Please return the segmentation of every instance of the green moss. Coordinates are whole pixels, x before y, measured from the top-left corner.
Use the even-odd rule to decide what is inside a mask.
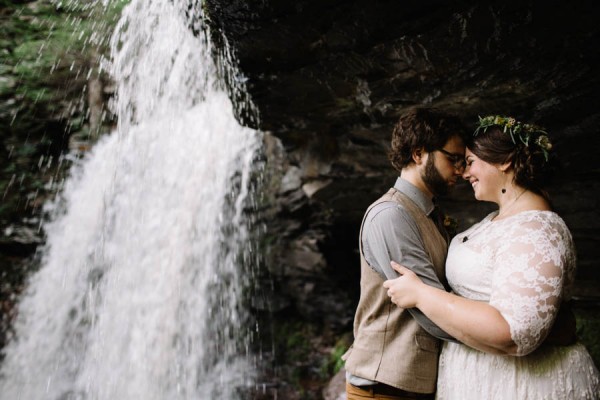
[[[580,342],[584,344],[592,357],[597,367],[600,367],[600,313],[597,307],[588,307],[578,306],[574,307],[577,324],[577,335]]]
[[[84,90],[89,73],[98,74],[98,56],[108,53],[108,42],[113,27],[127,1],[111,0],[105,8],[100,1],[45,0],[29,1],[0,0],[0,128],[0,197],[0,226],[28,227],[33,233],[38,230],[42,204],[54,195],[60,186],[69,164],[61,157],[68,149],[69,135],[87,133],[87,119]],[[20,286],[29,272],[23,261],[35,251],[35,242],[27,246],[16,246],[17,250],[4,250],[0,254],[0,303],[4,307],[0,317],[0,349],[4,342],[13,302]],[[1,239],[9,244],[3,248],[11,248],[12,239],[3,227]]]
[[[309,338],[312,336],[312,327],[299,321],[286,321],[277,326],[277,331],[275,337],[282,339],[276,343],[277,348],[280,357],[287,359],[291,359],[302,360],[308,356],[311,346]]]
[[[0,210],[0,221],[14,221],[30,215],[32,210],[25,210],[23,205],[28,204],[22,197],[41,189],[40,196],[44,197],[43,182],[54,175],[41,170],[38,164],[41,157],[53,156],[56,161],[61,153],[65,151],[69,135],[85,131],[87,124],[83,92],[90,71],[97,74],[98,55],[108,54],[108,41],[113,27],[127,1],[111,1],[105,8],[101,2],[45,1],[24,2],[2,1],[0,5],[0,114],[1,138],[5,149],[0,148],[0,168],[3,172],[2,182],[3,206]],[[9,185],[9,181],[16,173],[19,182]]]
[[[325,359],[321,368],[321,372],[324,378],[328,378],[334,375],[342,369],[344,365],[344,362],[341,357],[347,351],[351,344],[351,334],[346,334],[339,338],[333,347],[330,353],[328,358]]]

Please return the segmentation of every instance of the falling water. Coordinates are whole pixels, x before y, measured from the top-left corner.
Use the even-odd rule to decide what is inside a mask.
[[[244,338],[239,336],[247,320],[240,299],[245,288],[241,265],[247,257],[247,229],[243,210],[248,201],[252,167],[260,142],[259,133],[239,125],[234,116],[236,112],[218,76],[222,75],[212,59],[209,36],[204,28],[191,30],[186,15],[201,15],[201,7],[190,11],[189,0],[133,0],[124,10],[111,44],[110,72],[118,86],[113,106],[119,121],[117,130],[100,141],[73,172],[64,189],[62,201],[55,204],[57,217],[45,227],[48,236],[41,269],[33,277],[19,308],[19,317],[15,323],[16,337],[5,350],[5,359],[0,372],[0,399],[41,399],[236,399],[237,389],[251,379],[244,351]]]

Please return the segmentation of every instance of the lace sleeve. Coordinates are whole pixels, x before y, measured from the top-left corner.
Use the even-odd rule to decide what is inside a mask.
[[[533,351],[543,342],[553,323],[562,297],[565,280],[569,280],[569,272],[565,273],[566,266],[570,264],[571,248],[570,235],[566,228],[539,217],[528,220],[508,223],[506,234],[501,242],[497,243],[490,304],[499,310],[510,326],[511,337],[517,346],[517,355],[525,355]]]

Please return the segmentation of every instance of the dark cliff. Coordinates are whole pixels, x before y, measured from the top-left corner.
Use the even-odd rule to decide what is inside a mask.
[[[544,125],[551,134],[562,165],[550,190],[556,207],[572,229],[579,252],[579,282],[590,294],[600,294],[589,281],[599,282],[600,276],[596,270],[600,223],[598,201],[600,171],[595,165],[600,117],[597,107],[600,76],[597,69],[600,7],[591,1],[574,3],[530,1],[522,2],[425,1],[413,2],[381,1],[263,1],[255,4],[239,1],[224,2],[209,0],[207,6],[212,27],[224,34],[236,54],[251,95],[260,111],[259,128],[270,133],[280,147],[277,168],[281,170],[279,221],[271,229],[283,231],[285,265],[290,271],[300,269],[316,283],[328,275],[336,289],[310,286],[315,291],[324,290],[332,298],[348,292],[348,276],[357,266],[349,262],[356,257],[356,235],[364,208],[394,181],[395,173],[385,158],[391,129],[398,115],[409,106],[428,105],[451,111],[471,123],[480,115],[499,113]],[[490,209],[475,203],[470,189],[463,185],[456,196],[446,201],[448,210],[459,219],[464,228]],[[332,299],[319,306],[317,312],[340,305]]]
[[[206,10],[216,38],[223,34],[239,61],[239,67],[260,113],[258,128],[266,131],[274,204],[267,232],[275,246],[268,263],[274,280],[277,301],[273,309],[293,310],[308,320],[323,322],[337,332],[349,331],[358,291],[357,239],[361,216],[367,205],[393,184],[395,173],[385,158],[392,126],[400,113],[412,105],[427,105],[447,110],[474,124],[478,115],[505,114],[545,126],[551,134],[562,165],[550,190],[555,207],[573,231],[579,255],[578,292],[579,298],[599,297],[600,215],[598,200],[600,171],[595,164],[600,143],[598,102],[600,85],[598,40],[600,7],[590,0],[571,3],[555,1],[368,1],[302,0],[293,2],[272,0],[257,2],[207,0]],[[461,185],[454,196],[445,200],[447,210],[459,220],[461,229],[467,227],[491,209],[489,204],[476,204],[469,186]]]

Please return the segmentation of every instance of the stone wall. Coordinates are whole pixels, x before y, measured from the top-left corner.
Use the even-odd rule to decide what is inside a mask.
[[[349,326],[358,292],[357,238],[360,219],[367,205],[393,184],[396,175],[385,158],[391,129],[400,112],[413,105],[434,106],[457,114],[467,122],[475,122],[477,115],[501,113],[545,126],[551,134],[562,163],[550,192],[555,206],[573,232],[579,253],[578,296],[600,296],[597,262],[600,255],[599,169],[594,165],[600,142],[597,105],[600,76],[597,70],[600,7],[590,0],[573,4],[556,1],[366,1],[302,0],[293,2],[270,0],[258,2],[207,0],[207,10],[217,41],[222,33],[237,56],[241,70],[260,113],[259,128],[269,133],[270,148],[278,151],[270,156],[270,166],[279,173],[274,215],[267,228],[274,238],[270,264],[276,285],[285,301],[307,318],[327,321],[336,326]],[[462,184],[454,197],[445,199],[446,207],[465,229],[494,207],[473,201],[471,188]]]

